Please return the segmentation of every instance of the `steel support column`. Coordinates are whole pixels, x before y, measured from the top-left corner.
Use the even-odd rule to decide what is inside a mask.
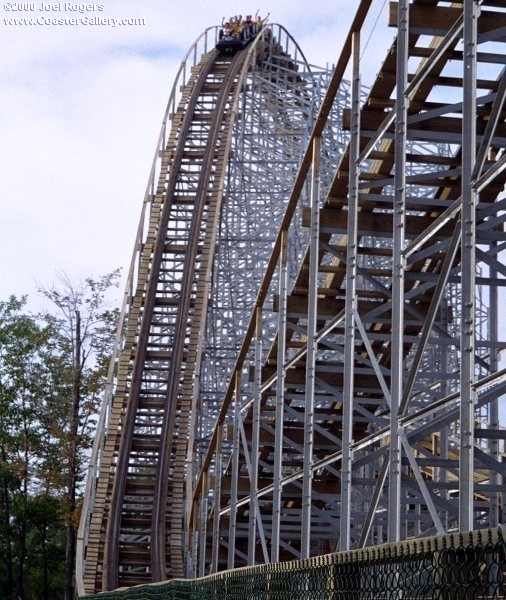
[[[489,291],[489,301],[490,337],[491,341],[496,342],[499,340],[498,291],[497,287],[491,287]],[[500,493],[495,493],[492,498],[490,505],[489,516],[489,523],[490,527],[497,527],[501,521],[500,508],[501,504],[500,499]],[[493,430],[498,430],[500,426],[499,403],[499,398],[495,398],[490,404],[488,419],[488,427]],[[500,450],[499,440],[492,438],[489,442],[489,453],[495,460],[500,461]],[[490,364],[492,373],[496,373],[499,369],[499,351],[495,348],[491,348]],[[500,483],[500,474],[495,471],[491,471],[491,484],[498,487]],[[490,254],[495,257],[497,256],[497,242],[491,242]],[[496,269],[491,267],[490,272],[491,279],[495,279],[498,274]]]
[[[476,209],[477,195],[472,185],[472,178],[476,157],[476,116],[477,22],[479,11],[479,2],[475,0],[465,0],[464,5],[463,108],[462,149],[462,274],[461,367],[460,378],[461,392],[460,415],[459,495],[459,528],[461,532],[473,530],[474,448],[474,417],[476,401],[476,394],[474,389],[475,377],[475,335],[476,331],[475,296],[476,262],[475,255],[476,233]]]
[[[353,404],[355,360],[355,316],[357,303],[356,296],[357,256],[358,184],[360,140],[360,31],[354,31],[352,38],[352,80],[351,95],[352,113],[349,166],[349,180],[347,236],[346,290],[345,305],[345,337],[342,436],[341,503],[339,544],[340,551],[349,551],[351,542],[351,501],[352,479],[352,459],[351,446],[353,439]]]
[[[275,412],[275,439],[273,469],[273,493],[272,516],[271,547],[271,562],[279,562],[281,516],[282,474],[283,442],[284,397],[286,369],[284,364],[286,351],[287,296],[288,280],[288,247],[287,232],[283,231],[279,264],[279,297],[277,367],[276,401]]]
[[[221,489],[222,455],[223,426],[219,425],[218,428],[218,450],[216,455],[215,464],[213,510],[213,536],[212,545],[211,568],[211,572],[216,572],[218,569],[219,549],[220,537],[219,533],[220,529],[220,511]]]
[[[404,271],[405,261],[403,253],[405,236],[406,171],[407,108],[408,102],[406,94],[407,78],[409,8],[409,0],[400,0],[398,10],[397,72],[395,140],[394,194],[393,235],[392,278],[392,355],[391,361],[390,450],[390,464],[388,497],[389,505],[388,528],[388,541],[393,542],[400,540],[401,512],[401,440],[399,432],[398,412],[401,401],[403,382],[404,292]]]
[[[310,254],[308,296],[306,371],[304,416],[304,429],[302,515],[301,546],[301,559],[308,558],[310,553],[312,499],[312,475],[314,432],[314,406],[317,340],[316,334],[317,318],[319,245],[320,182],[320,137],[315,137],[313,143],[313,155],[311,193],[311,211]]]
[[[199,513],[200,523],[198,530],[198,576],[202,578],[205,574],[206,554],[207,521],[208,499],[207,492],[201,496],[200,509]],[[208,474],[206,471],[203,475],[203,489],[207,491],[208,483]]]
[[[256,561],[256,554],[257,526],[262,524],[257,521],[258,489],[258,465],[260,418],[261,391],[262,345],[262,308],[257,306],[255,316],[255,325],[256,329],[255,342],[254,367],[253,411],[252,434],[251,440],[250,481],[250,493],[251,499],[250,504],[248,534],[248,565],[254,565]]]
[[[232,472],[230,496],[229,529],[228,558],[228,569],[234,569],[235,544],[237,525],[237,511],[238,489],[240,441],[240,427],[239,423],[240,415],[241,383],[241,374],[238,370],[235,374],[235,396],[232,457]]]

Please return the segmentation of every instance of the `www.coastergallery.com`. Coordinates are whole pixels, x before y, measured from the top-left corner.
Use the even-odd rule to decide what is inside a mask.
[[[90,16],[63,18],[41,16],[36,18],[4,18],[4,24],[7,26],[77,26],[81,25],[90,26],[109,26],[113,27],[122,26],[146,26],[146,18],[119,18],[96,16]]]

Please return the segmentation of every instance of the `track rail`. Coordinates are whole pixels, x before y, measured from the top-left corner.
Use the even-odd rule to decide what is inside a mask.
[[[154,580],[164,579],[167,575],[182,576],[182,524],[184,474],[171,456],[186,462],[187,448],[177,456],[173,447],[175,426],[182,432],[188,429],[189,399],[179,394],[179,383],[183,373],[191,379],[196,347],[186,347],[190,318],[192,329],[201,334],[203,327],[206,279],[198,276],[206,272],[212,256],[212,246],[208,239],[214,235],[227,156],[219,136],[225,136],[230,123],[230,110],[227,104],[237,82],[237,73],[244,55],[238,54],[229,64],[213,51],[206,59],[195,79],[182,121],[169,178],[152,261],[139,337],[137,341],[125,423],[128,428],[122,438],[108,521],[106,549],[106,562],[113,566],[108,571],[111,577],[130,552],[139,553],[139,539],[128,540],[128,523],[135,522],[132,533],[139,533],[139,520],[151,516],[146,522],[145,536],[150,538],[151,554],[149,562]],[[170,544],[172,574],[165,573],[167,480],[171,488],[171,529]],[[191,125],[203,118],[210,118],[210,126],[205,140],[196,140]],[[166,234],[169,224],[178,221],[187,229],[187,234],[175,238]],[[195,189],[182,173],[190,164],[195,176]],[[144,505],[148,485],[155,504]],[[169,279],[160,283],[160,270],[166,270]],[[108,589],[117,587],[118,581],[114,579],[106,582]],[[160,394],[161,374],[164,370],[167,378]],[[146,426],[149,412],[149,423],[159,423],[153,429]],[[153,476],[153,457],[156,461],[156,472]],[[167,286],[176,288],[168,295]],[[170,357],[166,351],[170,343]],[[198,109],[199,102],[206,108]]]

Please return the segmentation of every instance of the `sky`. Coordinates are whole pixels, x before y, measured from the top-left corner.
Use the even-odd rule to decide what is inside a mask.
[[[153,0],[149,2],[106,0],[99,4],[64,2],[5,2],[0,8],[0,183],[0,302],[12,295],[28,295],[29,307],[36,311],[42,301],[37,288],[57,282],[61,272],[76,282],[120,268],[127,273],[139,216],[162,119],[177,68],[190,46],[206,28],[222,22],[223,17],[258,12],[272,23],[281,23],[295,38],[310,63],[321,66],[333,65],[337,60],[359,2],[347,0],[256,0],[255,5],[227,0],[207,1]],[[372,81],[395,33],[387,27],[387,2],[376,0],[370,12],[370,22],[364,29],[364,75]],[[108,19],[139,19],[140,25],[117,26],[94,23],[97,17]],[[36,25],[13,25],[13,19],[36,19]]]

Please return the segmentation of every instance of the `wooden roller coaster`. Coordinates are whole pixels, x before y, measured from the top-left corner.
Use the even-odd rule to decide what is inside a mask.
[[[390,3],[389,24],[398,31],[375,82],[365,94],[360,83],[360,34],[373,0],[362,0],[317,114],[311,115],[311,91],[295,44],[282,45],[279,32],[266,28],[247,49],[227,58],[212,48],[195,64],[185,85],[167,139],[163,138],[148,192],[149,217],[144,215],[111,374],[111,386],[91,464],[79,541],[78,580],[81,594],[175,577],[189,577],[251,564],[299,558],[390,541],[499,524],[505,507],[504,430],[501,425],[500,399],[506,388],[506,373],[500,369],[500,352],[505,346],[499,307],[504,287],[506,144],[506,12],[503,1],[402,0]],[[267,139],[274,130],[285,141],[294,116],[312,128],[307,139],[271,147],[266,171],[257,167],[258,149],[248,159],[250,179],[265,177],[302,144],[289,188],[279,191],[287,197],[264,258],[249,255],[239,273],[257,260],[262,273],[241,309],[251,316],[224,318],[236,309],[221,297],[215,273],[224,211],[239,138]],[[255,87],[269,126],[240,112],[241,98]],[[210,400],[204,383],[223,352],[230,356]],[[211,311],[222,310],[213,328],[229,329],[220,346],[210,343]],[[353,74],[348,104],[335,110],[348,66]],[[336,155],[326,147],[337,125],[347,139]],[[281,117],[280,107],[292,106],[294,114]],[[234,328],[241,332],[237,342],[230,342]]]
[[[173,124],[166,140],[165,123],[143,211],[111,373],[112,386],[99,429],[87,490],[94,503],[87,504],[86,543],[79,549],[85,565],[80,574],[83,591],[97,591],[184,575],[186,488],[190,466],[187,459],[195,437],[195,414],[198,409],[194,382],[199,380],[207,320],[207,312],[226,179],[231,177],[229,166],[234,126],[246,85],[256,81],[252,74],[258,71],[261,80],[256,94],[268,98],[265,85],[288,93],[289,86],[297,98],[298,110],[309,116],[301,101],[306,86],[298,66],[273,37],[273,28],[264,30],[249,50],[232,55],[208,50],[192,68],[175,112],[166,112]],[[207,49],[209,31],[198,42]],[[280,152],[274,142],[264,152]],[[280,116],[290,113],[273,106]],[[287,36],[279,26],[278,39]],[[261,169],[255,173],[271,180]],[[198,53],[196,44],[188,55]],[[299,49],[291,42],[296,56]]]

